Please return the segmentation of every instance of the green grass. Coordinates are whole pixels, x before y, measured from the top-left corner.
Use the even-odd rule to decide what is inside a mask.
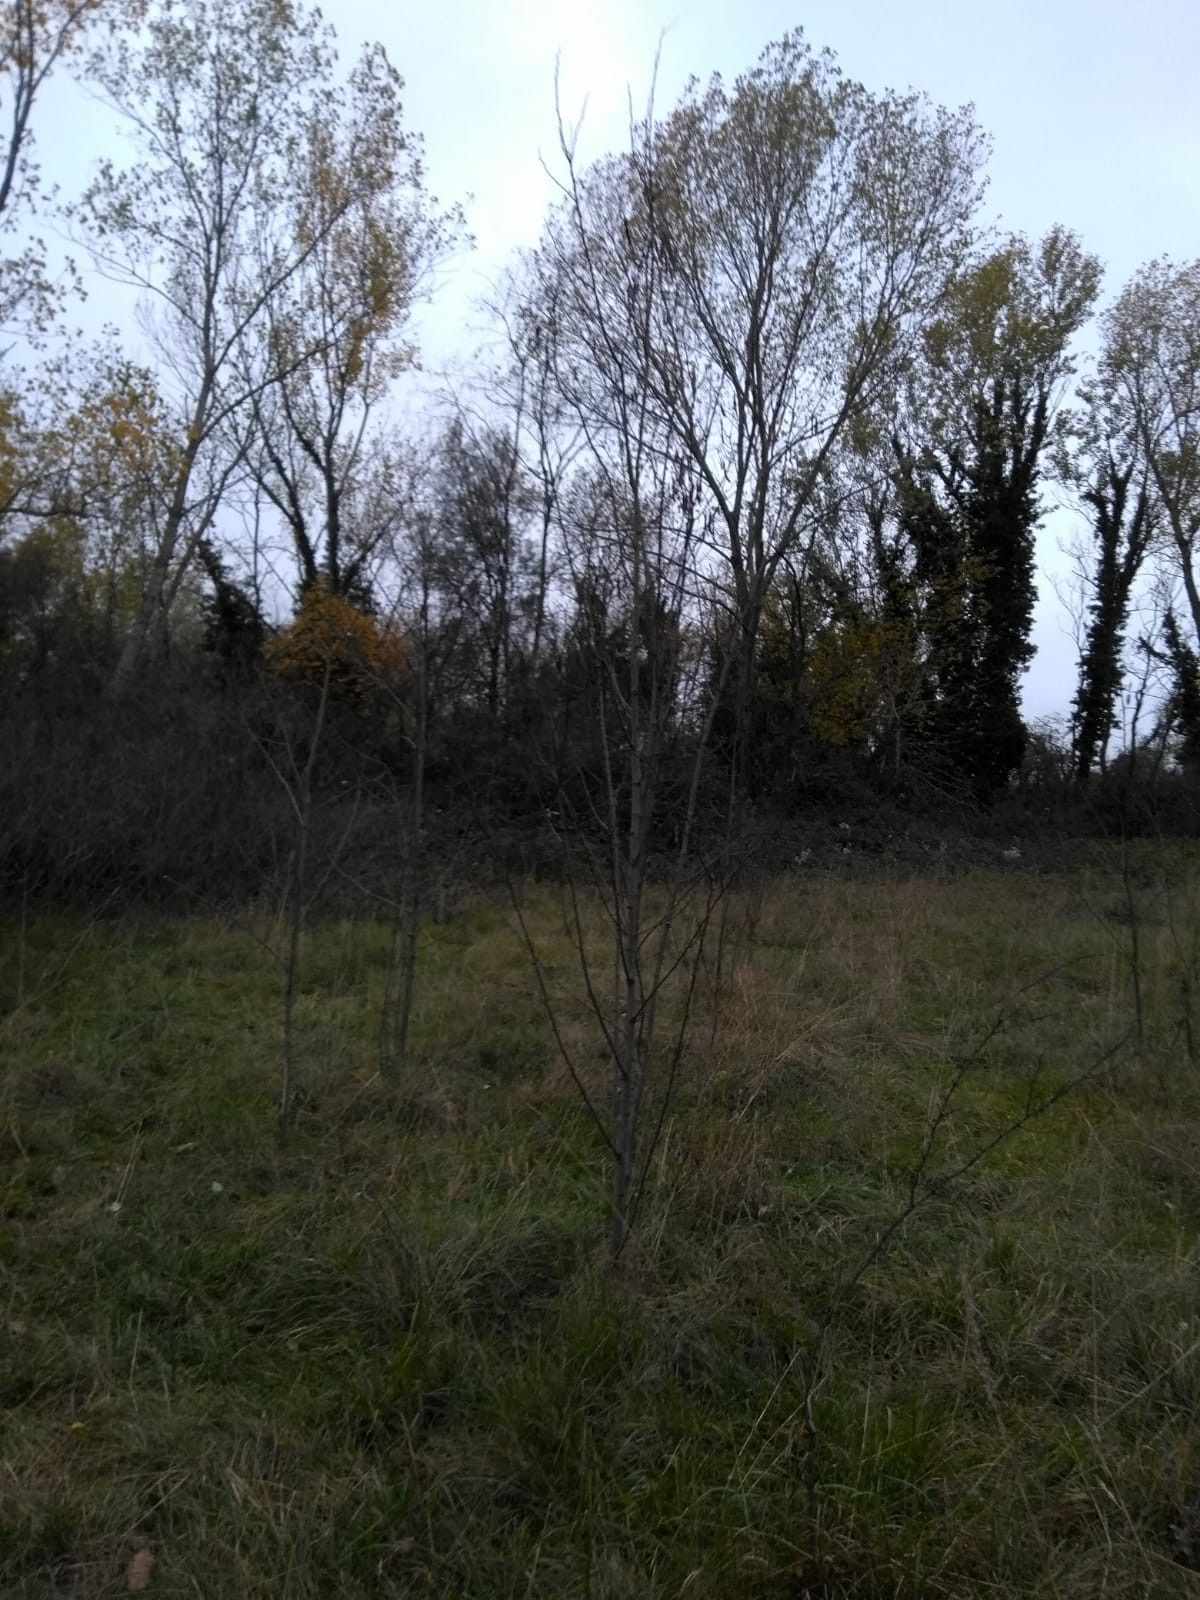
[[[607,1165],[540,1013],[521,941],[504,906],[480,901],[424,938],[411,1062],[402,1083],[383,1085],[375,1071],[390,940],[382,928],[345,922],[316,925],[306,940],[298,1014],[302,1099],[290,1147],[274,1145],[280,987],[267,923],[43,918],[2,927],[0,1063],[0,1596],[100,1596],[126,1594],[129,1559],[147,1545],[157,1560],[148,1593],[183,1597],[703,1597],[1200,1596],[1199,1094],[1184,1027],[1198,863],[1177,850],[1166,895],[1156,852],[1137,860],[1143,1028],[1107,1069],[919,1207],[884,1254],[846,1288],[880,1230],[904,1208],[938,1095],[999,1018],[942,1123],[928,1170],[945,1171],[1134,1027],[1124,885],[1105,861],[1061,874],[978,870],[957,878],[781,879],[759,899],[753,937],[733,950],[714,1050],[692,1049],[663,1139],[635,1246],[620,1276],[605,1267]],[[557,896],[542,889],[528,907],[577,1064],[601,1088],[605,1064],[583,1002]]]

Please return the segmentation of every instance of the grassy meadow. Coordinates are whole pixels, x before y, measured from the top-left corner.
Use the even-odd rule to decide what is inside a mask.
[[[290,1145],[277,1148],[274,1105],[280,1058],[279,930],[258,920],[9,917],[0,935],[0,1596],[17,1597],[462,1597],[468,1600],[775,1597],[1200,1596],[1200,1128],[1199,857],[1159,847],[1056,869],[1009,861],[936,875],[794,873],[736,904],[715,1035],[707,977],[634,1241],[619,1273],[606,1267],[606,1154],[559,1057],[510,908],[500,899],[467,902],[422,938],[411,1058],[400,1082],[379,1078],[379,1034],[391,936],[370,923],[317,922],[305,937],[297,1017],[302,1091]],[[537,885],[526,899],[566,1044],[601,1094],[605,1070],[557,892]]]

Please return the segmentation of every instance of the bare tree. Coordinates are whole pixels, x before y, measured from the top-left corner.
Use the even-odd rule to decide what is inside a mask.
[[[552,314],[560,347],[559,380],[589,415],[595,408],[592,373],[610,371],[617,348],[625,361],[624,382],[645,395],[647,432],[656,450],[679,454],[696,478],[701,536],[722,565],[729,599],[741,765],[753,738],[750,717],[759,621],[775,572],[819,518],[836,451],[849,430],[893,378],[963,248],[965,225],[977,201],[981,140],[969,115],[932,109],[917,96],[871,96],[793,33],[767,49],[756,68],[729,88],[719,78],[689,89],[674,113],[645,129],[629,154],[571,174],[570,193],[548,227],[541,260],[554,263]],[[655,293],[646,313],[625,303],[629,264],[649,253],[655,262]],[[595,307],[604,308],[606,334],[596,332]],[[644,337],[632,336],[631,317],[642,317]]]
[[[476,709],[498,733],[506,728],[516,663],[533,657],[540,628],[544,630],[546,540],[549,530],[539,526],[539,489],[524,469],[518,426],[499,426],[495,420],[480,421],[460,412],[450,423],[436,446],[429,548],[432,578],[443,597],[454,638],[459,696],[464,709]],[[540,560],[534,553],[534,540],[540,532],[544,543]]]
[[[557,492],[556,519],[578,613],[565,664],[570,685],[573,651],[592,740],[564,744],[555,806],[586,859],[613,935],[611,984],[592,970],[578,897],[571,900],[586,988],[613,1064],[610,1110],[589,1103],[613,1157],[611,1253],[619,1257],[633,1222],[657,1125],[643,1120],[655,1086],[661,1115],[680,1062],[711,919],[722,899],[727,862],[707,863],[695,848],[701,778],[718,711],[732,690],[734,715],[728,824],[735,831],[753,737],[751,717],[760,619],[778,567],[827,517],[828,485],[839,443],[892,377],[956,261],[975,196],[980,143],[970,117],[931,111],[916,97],[873,99],[791,35],[734,85],[693,86],[669,117],[632,119],[629,151],[583,169],[575,135],[560,124],[563,196],[529,265],[522,324],[528,348],[545,348],[558,407],[581,441],[572,490]],[[715,578],[727,612],[715,655],[689,656],[690,627]],[[674,848],[663,852],[659,833],[667,781],[673,784]],[[675,983],[672,1043],[664,1044],[662,998]]]
[[[1143,268],[1103,316],[1104,351],[1097,375],[1107,399],[1139,443],[1158,504],[1166,543],[1177,580],[1182,584],[1195,641],[1200,642],[1200,408],[1200,261],[1178,267],[1163,259]]]
[[[10,0],[0,8],[0,108],[7,131],[0,135],[0,229],[12,230],[23,218],[35,216],[41,195],[40,173],[33,155],[33,114],[37,102],[56,66],[80,47],[89,29],[130,27],[145,10],[141,0]],[[44,327],[57,299],[42,241],[36,237],[27,237],[19,253],[0,262],[0,326],[8,327],[19,312],[33,329]]]
[[[307,751],[300,760],[291,743],[285,741],[286,766],[278,764],[268,751],[267,757],[286,793],[294,817],[295,832],[285,878],[283,911],[286,931],[282,960],[282,1051],[276,1132],[281,1146],[289,1141],[294,1112],[297,1072],[295,1014],[301,966],[303,943],[311,890],[311,841],[314,800],[314,777],[328,712],[333,663],[331,656],[325,662],[318,689],[316,709],[307,740]]]
[[[248,373],[238,357],[289,286],[336,227],[376,185],[368,164],[329,175],[327,192],[311,193],[311,179],[327,176],[309,161],[313,125],[342,114],[329,89],[335,66],[330,34],[317,13],[269,0],[162,0],[136,42],[120,37],[95,54],[90,71],[125,124],[139,161],[123,170],[110,158],[103,163],[80,208],[99,269],[141,293],[147,326],[173,384],[178,426],[177,465],[168,494],[158,510],[155,549],[139,608],[114,674],[113,692],[122,692],[135,674],[156,620],[168,613],[200,542],[210,531],[232,480],[244,467],[253,422],[251,400],[282,377],[277,363]],[[307,205],[308,227],[295,226]]]
[[[711,738],[715,688],[690,628],[702,590],[700,484],[695,465],[662,429],[659,400],[646,382],[665,277],[650,182],[637,191],[647,226],[627,231],[619,252],[594,225],[587,182],[577,170],[573,137],[559,124],[567,198],[533,266],[527,315],[545,340],[559,414],[580,445],[569,483],[555,482],[552,507],[562,560],[573,591],[574,615],[563,644],[558,732],[548,756],[552,819],[569,846],[564,856],[570,919],[585,990],[611,1062],[608,1105],[599,1103],[561,1036],[541,961],[513,886],[514,901],[560,1046],[611,1157],[610,1255],[618,1261],[631,1232],[687,1042],[709,925],[723,886],[721,871],[697,849],[696,828],[702,767]],[[631,128],[632,170],[647,174],[655,166],[653,117]],[[609,932],[609,960],[596,964],[589,917],[596,905]]]
[[[384,1075],[396,1079],[408,1066],[421,930],[424,922],[428,884],[426,821],[426,789],[432,702],[431,680],[435,675],[435,560],[431,508],[423,502],[424,472],[411,472],[411,463],[404,503],[404,541],[392,540],[392,558],[401,582],[394,609],[404,624],[407,670],[403,683],[390,685],[393,700],[402,718],[409,759],[406,786],[393,781],[398,837],[394,840],[400,868],[398,891],[392,901],[392,954],[382,1015],[380,1061]]]
[[[554,534],[560,496],[581,447],[581,434],[572,409],[565,401],[556,379],[557,289],[553,273],[542,279],[535,300],[528,299],[528,285],[517,273],[507,282],[507,300],[492,309],[505,333],[506,359],[491,384],[491,398],[510,432],[512,459],[524,483],[530,527],[535,533],[537,550],[529,660],[531,671],[536,671],[551,631],[553,586],[557,575],[553,555]]]
[[[404,129],[401,100],[402,80],[379,45],[365,50],[343,89],[330,83],[306,123],[288,203],[293,236],[314,242],[287,282],[279,286],[244,342],[245,386],[254,406],[256,427],[250,463],[256,483],[278,513],[293,543],[301,588],[322,580],[334,593],[362,598],[386,532],[386,522],[364,514],[379,442],[372,431],[372,420],[394,380],[414,358],[406,333],[409,314],[435,260],[453,242],[460,220],[457,212],[435,216],[424,190],[420,139]],[[270,276],[270,236],[259,271]],[[255,380],[260,373],[274,380],[265,386]]]

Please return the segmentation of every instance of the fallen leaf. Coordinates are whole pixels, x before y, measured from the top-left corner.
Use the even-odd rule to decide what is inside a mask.
[[[156,1565],[156,1559],[149,1547],[143,1547],[134,1553],[128,1564],[126,1575],[128,1593],[142,1593],[149,1587]]]

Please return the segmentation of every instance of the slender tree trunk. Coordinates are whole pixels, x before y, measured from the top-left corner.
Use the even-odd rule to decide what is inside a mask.
[[[427,551],[421,546],[421,592],[416,662],[416,699],[413,735],[413,763],[407,815],[407,845],[398,919],[394,934],[394,962],[390,986],[394,1008],[389,1024],[385,1013],[380,1068],[386,1076],[400,1076],[407,1066],[425,888],[424,853],[425,784],[428,744],[429,702],[429,580]]]
[[[417,672],[417,699],[413,770],[409,814],[409,845],[406,866],[398,956],[399,989],[392,1043],[391,1066],[398,1075],[407,1065],[416,971],[424,895],[424,795],[428,726],[428,702],[425,636],[427,627],[426,607],[422,606],[422,633]]]
[[[618,887],[618,983],[621,993],[613,1123],[615,1154],[613,1174],[610,1256],[615,1265],[628,1238],[634,1178],[637,1166],[639,1113],[645,1068],[643,1060],[642,918],[645,884],[646,769],[644,762],[640,648],[644,597],[640,542],[643,536],[640,526],[633,531],[633,593],[627,632],[627,650],[629,659],[628,720],[629,795],[624,848]]]
[[[1196,641],[1200,646],[1200,591],[1193,563],[1194,559],[1191,543],[1185,537],[1177,536],[1177,540],[1183,584],[1193,624]]]
[[[206,528],[206,519],[193,531],[181,556],[178,549],[188,509],[188,497],[204,427],[208,421],[212,395],[212,379],[206,377],[193,408],[188,436],[161,534],[154,555],[149,576],[143,587],[135,622],[127,635],[108,686],[109,698],[120,699],[130,688],[141,665],[149,638],[157,620],[164,618],[179,589],[183,574]],[[171,576],[178,555],[178,570]]]
[[[297,830],[288,885],[288,940],[283,979],[283,1052],[277,1123],[278,1141],[285,1147],[290,1136],[294,1107],[295,1061],[295,1028],[294,1019],[307,906],[309,849],[312,813],[312,780],[325,722],[333,662],[327,661],[322,683],[315,722],[307,756],[292,798],[296,816]]]

